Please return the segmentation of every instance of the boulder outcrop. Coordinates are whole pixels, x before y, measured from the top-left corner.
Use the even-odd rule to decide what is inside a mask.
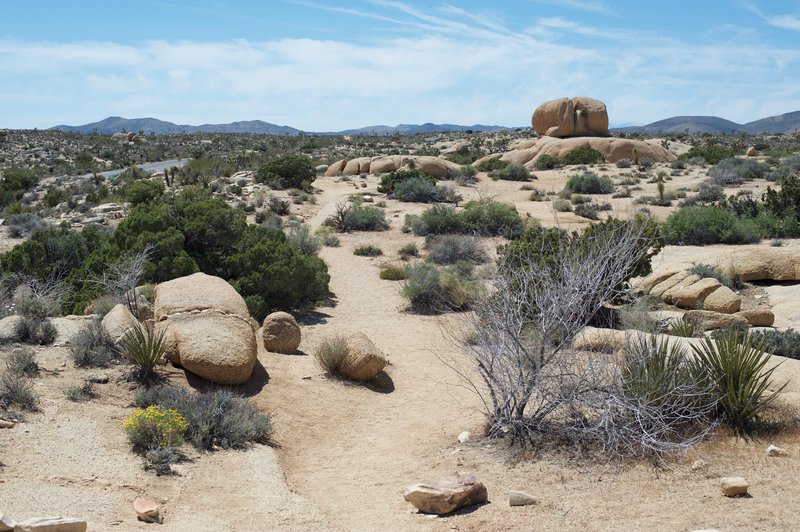
[[[199,273],[169,281],[157,286],[155,292],[154,314],[157,321],[157,329],[165,331],[164,339],[168,360],[213,383],[228,385],[241,384],[249,378],[255,365],[257,348],[255,332],[249,321],[249,313],[242,297],[223,279]]]
[[[586,97],[576,97],[571,99],[567,98],[562,98],[545,102],[537,107],[532,116],[531,122],[534,129],[539,136],[561,137],[600,136],[608,136],[608,115],[605,103],[595,99]]]
[[[264,345],[268,351],[282,353],[294,353],[299,347],[301,340],[301,330],[295,319],[292,315],[285,312],[275,312],[270,314],[264,319],[262,333]]]

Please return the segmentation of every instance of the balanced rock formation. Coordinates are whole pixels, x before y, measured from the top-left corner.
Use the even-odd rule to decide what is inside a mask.
[[[532,116],[531,123],[538,136],[563,137],[609,136],[607,106],[599,100],[586,97],[577,97],[572,99],[564,98],[548,101],[537,107]]]
[[[301,330],[295,319],[292,315],[285,312],[275,312],[270,314],[264,319],[262,333],[264,345],[267,350],[271,352],[284,353],[294,353],[299,347],[301,340]]]
[[[242,297],[223,279],[199,273],[179,278],[157,285],[155,292],[154,312],[158,330],[165,330],[166,355],[170,361],[207,380],[219,384],[230,385],[241,384],[249,378],[255,365],[257,348],[255,335],[247,307]]]
[[[487,502],[488,494],[486,487],[473,475],[457,472],[434,481],[426,481],[409,486],[404,491],[405,500],[412,503],[421,512],[440,515],[451,513],[464,507]]]
[[[586,137],[560,138],[546,136],[535,140],[531,145],[521,144],[528,147],[515,149],[499,155],[500,159],[507,162],[515,162],[526,165],[533,165],[540,156],[547,155],[561,159],[570,152],[582,147],[589,147],[601,153],[606,162],[613,163],[623,159],[658,162],[670,162],[676,160],[676,156],[657,142],[652,140],[638,140],[609,137]],[[478,167],[486,158],[497,158],[498,154],[492,154],[476,161],[472,165]]]

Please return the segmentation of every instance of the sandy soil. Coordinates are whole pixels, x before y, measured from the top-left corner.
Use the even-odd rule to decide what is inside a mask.
[[[66,401],[61,390],[81,381],[87,371],[74,368],[66,348],[37,348],[43,372],[35,381],[43,409],[12,429],[0,429],[0,510],[19,520],[36,515],[69,515],[88,519],[91,530],[143,530],[153,526],[137,523],[130,503],[143,494],[162,500],[167,519],[159,530],[648,530],[793,530],[799,515],[794,485],[800,470],[800,436],[794,430],[746,442],[719,431],[713,439],[659,470],[646,463],[611,464],[570,449],[534,449],[523,455],[481,438],[483,420],[476,397],[466,389],[444,361],[460,361],[460,354],[448,338],[460,316],[429,317],[406,313],[399,283],[378,279],[380,265],[399,261],[396,250],[409,241],[424,242],[400,231],[404,215],[426,207],[387,201],[387,214],[392,226],[388,232],[342,235],[339,248],[323,248],[321,255],[330,267],[333,304],[303,317],[302,351],[309,354],[325,335],[364,331],[391,360],[381,386],[362,387],[327,379],[308,355],[280,355],[261,351],[258,358],[266,370],[241,389],[275,417],[275,447],[257,446],[243,452],[187,453],[189,460],[176,466],[177,476],[158,477],[141,469],[140,459],[131,453],[119,426],[131,410],[132,388],[115,380],[122,368],[111,369],[112,383],[98,386],[99,400],[77,404]],[[487,486],[491,503],[440,519],[420,515],[401,497],[405,485],[455,470],[474,472]],[[587,223],[571,214],[555,216],[548,202],[531,202],[518,183],[483,181],[478,187],[460,189],[466,199],[481,195],[512,202],[544,223],[566,226]],[[292,207],[316,228],[338,203],[354,192],[375,192],[378,178],[368,177],[366,189],[354,181],[318,180],[317,204]],[[800,326],[796,308],[796,286],[766,287],[770,300],[787,307],[780,315],[786,326]],[[752,499],[727,499],[718,492],[719,476],[741,475],[750,480]],[[777,373],[779,381],[791,381],[786,396],[790,405],[800,404],[800,363],[786,360]],[[540,173],[533,185],[543,191],[562,189],[567,173],[558,170]],[[507,506],[510,489],[527,491],[541,500],[540,505],[518,508]],[[381,258],[354,257],[354,246],[375,243],[385,252]],[[711,249],[667,248],[664,253],[684,254],[691,264]],[[764,450],[772,442],[789,449],[789,457],[768,458]],[[701,175],[678,176],[666,187],[695,186]],[[183,371],[166,367],[168,378],[175,384],[187,383]],[[635,210],[629,200],[621,200],[612,211],[620,215]],[[456,436],[465,429],[474,435],[469,443],[459,444]],[[639,194],[655,194],[655,185],[647,183]],[[659,216],[670,209],[650,208]],[[606,173],[619,171],[610,164]]]

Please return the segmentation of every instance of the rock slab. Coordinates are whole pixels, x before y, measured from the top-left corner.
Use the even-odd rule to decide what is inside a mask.
[[[59,517],[46,517],[42,518],[32,518],[15,524],[14,531],[17,532],[85,532],[87,529],[87,522],[78,519]]]
[[[161,523],[162,519],[159,507],[155,500],[148,498],[136,498],[133,503],[133,507],[137,514],[137,520],[150,523]]]
[[[474,475],[456,472],[449,475],[433,481],[426,481],[408,486],[404,492],[404,499],[412,504],[421,512],[439,515],[449,514],[461,508],[487,502],[488,498],[488,493],[486,488]]]
[[[539,500],[531,495],[521,491],[511,490],[509,493],[509,505],[513,507],[516,506],[525,506],[538,504]]]
[[[723,477],[720,481],[720,486],[723,494],[727,497],[738,497],[747,495],[749,486],[746,480],[741,477]]]

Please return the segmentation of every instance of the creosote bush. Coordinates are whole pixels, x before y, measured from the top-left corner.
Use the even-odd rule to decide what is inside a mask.
[[[93,320],[74,335],[70,343],[70,354],[76,366],[81,367],[108,367],[118,356],[114,343],[103,328],[99,320]]]
[[[402,293],[409,301],[412,311],[422,314],[435,314],[445,312],[469,309],[477,295],[477,288],[474,282],[467,280],[455,269],[441,271],[431,264],[423,262],[419,262],[407,268],[407,277],[403,284]]]
[[[325,225],[330,227],[339,232],[364,231],[381,231],[387,229],[389,225],[385,218],[385,214],[383,210],[379,208],[370,206],[365,206],[359,202],[351,204],[337,204],[335,213],[325,220]]]
[[[606,177],[602,177],[592,172],[585,172],[582,174],[576,174],[570,177],[566,184],[566,189],[573,193],[590,194],[611,194],[614,190],[614,185],[610,178]]]
[[[581,146],[573,150],[572,150],[562,157],[563,164],[570,165],[591,164],[604,163],[605,159],[602,153],[588,146]]]
[[[439,235],[426,238],[426,246],[428,250],[428,256],[430,261],[436,264],[454,264],[460,261],[469,261],[480,264],[488,261],[488,254],[481,242],[475,237],[464,235]]]
[[[371,245],[365,245],[359,246],[354,249],[353,254],[357,256],[365,256],[372,257],[379,256],[383,255],[383,251],[378,247],[370,244]]]

